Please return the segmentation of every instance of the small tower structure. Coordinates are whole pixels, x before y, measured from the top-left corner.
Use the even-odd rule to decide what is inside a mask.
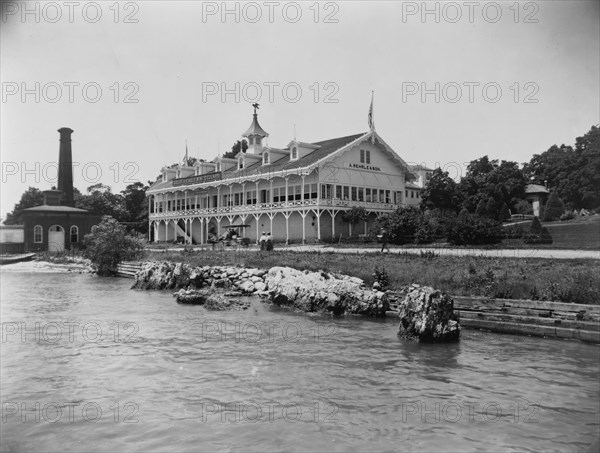
[[[257,115],[257,110],[260,104],[256,103],[252,105],[254,107],[253,120],[250,126],[242,136],[248,140],[248,152],[257,155],[261,154],[263,147],[262,142],[263,138],[268,137],[268,133],[262,129],[258,122]]]

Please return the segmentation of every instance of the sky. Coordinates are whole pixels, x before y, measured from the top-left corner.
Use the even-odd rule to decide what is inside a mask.
[[[2,168],[0,215],[5,218],[29,186],[45,190],[56,184],[59,127],[73,128],[74,185],[82,191],[96,183],[108,184],[116,193],[132,182],[155,180],[162,166],[180,161],[188,148],[189,155],[209,160],[228,151],[252,122],[252,103],[259,102],[259,124],[269,133],[268,146],[284,147],[293,139],[314,142],[368,131],[367,117],[372,97],[376,131],[406,162],[442,168],[458,179],[470,161],[484,156],[523,163],[555,144],[571,144],[600,120],[600,2],[571,1],[501,2],[288,1],[244,2],[149,1],[121,2],[3,2],[0,26],[0,74],[2,85],[0,120],[0,149]]]

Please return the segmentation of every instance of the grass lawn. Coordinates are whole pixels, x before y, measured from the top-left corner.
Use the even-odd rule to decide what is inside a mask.
[[[557,248],[574,249],[600,249],[600,216],[584,217],[578,220],[559,222],[546,222],[541,225],[547,227],[553,239],[553,246]]]
[[[455,295],[467,295],[506,298],[552,300],[567,302],[599,304],[598,296],[600,292],[600,263],[596,260],[567,260],[472,257],[438,256],[433,253],[423,255],[367,254],[345,254],[314,252],[296,252],[277,250],[270,253],[242,250],[236,251],[167,252],[151,256],[161,260],[186,262],[195,266],[210,265],[237,265],[251,267],[269,268],[275,266],[287,266],[302,270],[316,271],[321,270],[355,276],[363,279],[369,285],[373,283],[375,267],[384,268],[391,288],[397,288],[414,283],[431,286]]]

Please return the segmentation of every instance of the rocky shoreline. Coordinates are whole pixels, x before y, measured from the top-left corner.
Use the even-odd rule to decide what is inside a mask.
[[[306,312],[329,313],[335,315],[362,315],[374,317],[385,317],[391,302],[398,306],[400,318],[399,334],[401,338],[426,342],[458,341],[461,328],[453,314],[453,300],[447,295],[429,287],[410,285],[405,294],[379,291],[377,284],[373,289],[368,289],[362,279],[334,273],[302,271],[287,267],[274,267],[270,269],[248,268],[229,266],[201,266],[195,267],[185,263],[164,262],[145,262],[136,276],[132,288],[148,290],[177,290],[173,295],[178,303],[202,305],[210,310],[246,310],[250,304],[239,298],[243,296],[258,296],[274,305],[283,306]]]

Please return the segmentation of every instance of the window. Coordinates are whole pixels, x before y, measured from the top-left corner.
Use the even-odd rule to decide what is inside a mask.
[[[349,186],[343,186],[343,199],[347,201],[348,199],[349,201]]]
[[[252,137],[248,137],[249,146],[250,145],[252,145],[253,144],[254,138]]]
[[[361,187],[359,187],[358,190],[358,201],[364,201],[364,189]]]
[[[405,198],[408,198],[408,190],[406,190],[405,193]]]
[[[248,191],[246,194],[246,203],[247,205],[256,204],[256,190],[252,191]]]
[[[34,228],[34,243],[42,243],[43,241],[43,229],[41,225],[36,225]]]
[[[244,163],[243,158],[240,158],[238,161],[238,169],[240,170],[244,168]]]
[[[370,162],[370,150],[362,150],[361,148],[360,153],[360,163],[364,163],[369,164]]]
[[[78,227],[74,225],[70,227],[70,241],[71,243],[75,243],[79,242],[79,240]]]
[[[264,165],[269,164],[269,153],[267,152],[266,151],[263,155],[263,163]]]
[[[297,148],[295,145],[291,150],[291,160],[296,160],[298,157]]]
[[[316,183],[310,185],[311,195],[311,199],[315,199],[318,198],[318,184]]]
[[[351,187],[351,201],[357,201],[357,188],[355,187]]]
[[[371,190],[370,188],[366,188],[366,202],[371,202],[372,198],[371,197]],[[373,189],[374,194],[376,194],[376,189]]]
[[[335,197],[339,199],[342,199],[342,186],[338,185],[336,185],[336,189],[335,193],[336,193]]]
[[[221,162],[217,162],[216,167],[216,171],[219,172],[221,171]]]

